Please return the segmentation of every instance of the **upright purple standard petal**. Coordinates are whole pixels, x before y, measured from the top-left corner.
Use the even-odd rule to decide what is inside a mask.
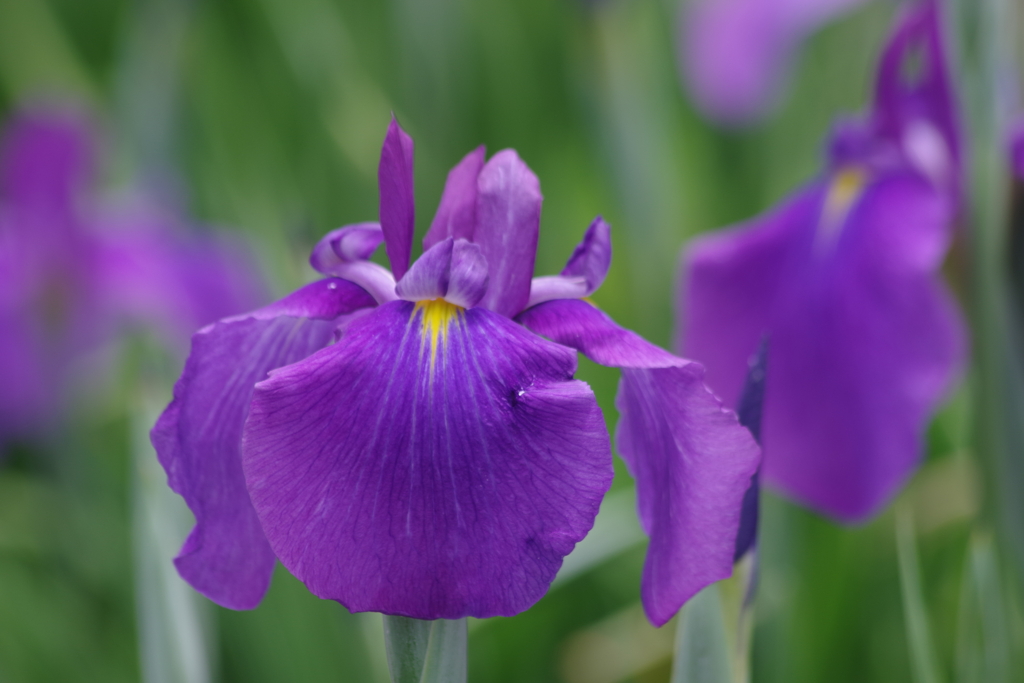
[[[477,226],[472,241],[480,246],[489,269],[490,285],[480,305],[510,318],[524,309],[529,299],[537,245],[542,199],[538,178],[513,150],[503,150],[490,159],[479,174],[478,183]]]
[[[338,342],[306,360],[279,370],[257,386],[244,439],[244,468],[253,503],[277,557],[316,595],[338,601],[353,611],[376,611],[425,619],[512,615],[527,608],[543,595],[565,556],[590,528],[612,477],[610,448],[599,409],[588,386],[571,378],[577,366],[572,350],[549,343],[503,317],[479,307],[465,310],[442,301],[389,303],[353,323]]]
[[[961,157],[960,124],[943,40],[939,6],[937,0],[921,0],[908,9],[886,47],[878,71],[872,120],[877,135],[895,142],[911,164],[940,187],[959,193]]]
[[[221,321],[196,333],[184,372],[174,389],[174,398],[153,429],[151,437],[172,489],[184,497],[196,519],[196,525],[175,561],[178,571],[194,588],[218,604],[235,609],[251,609],[259,603],[268,586],[275,559],[251,505],[242,472],[240,451],[242,430],[254,384],[264,378],[269,370],[300,360],[330,342],[338,316],[375,303],[365,291],[344,280],[330,279],[312,283],[282,300],[250,314]]]
[[[743,229],[705,238],[690,249],[685,352],[707,364],[711,386],[731,400],[758,335],[768,330],[771,346],[763,421],[764,479],[799,501],[843,521],[859,521],[876,512],[905,481],[919,461],[926,421],[960,370],[965,346],[963,325],[951,298],[936,277],[950,237],[950,200],[917,173],[890,173],[864,188],[837,225],[830,222],[827,209],[835,188],[811,190],[782,210]]]
[[[612,250],[611,246],[610,225],[599,215],[588,228],[581,243],[577,246],[560,275],[536,277],[532,280],[528,307],[553,299],[579,298],[591,295],[600,287],[606,276],[611,263]]]
[[[703,367],[668,353],[618,325],[594,306],[579,300],[555,300],[526,310],[516,318],[531,330],[579,350],[598,363],[622,368],[622,378],[616,403],[621,415],[615,442],[637,481],[640,520],[651,539],[643,574],[642,599],[649,619],[658,627],[668,621],[684,603],[706,585],[731,575],[742,502],[758,466],[760,451],[750,434],[703,384]]]
[[[80,117],[68,111],[42,110],[25,112],[15,117],[8,125],[0,145],[0,194],[36,211],[51,214],[55,211],[72,212],[77,208],[74,203],[93,179],[95,156],[89,128]],[[55,221],[52,228],[66,227],[65,223]]]
[[[472,239],[476,228],[477,208],[477,181],[485,159],[485,146],[480,146],[465,156],[449,173],[437,212],[423,241],[425,251],[446,237]]]
[[[409,267],[415,221],[413,178],[413,141],[399,125],[396,119],[392,118],[383,146],[378,171],[378,179],[380,195],[380,222],[392,271],[396,280],[401,279]]]

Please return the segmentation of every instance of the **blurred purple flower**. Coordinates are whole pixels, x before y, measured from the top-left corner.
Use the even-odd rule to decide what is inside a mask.
[[[243,252],[235,245],[187,235],[171,215],[158,214],[154,205],[140,202],[134,212],[114,214],[100,206],[93,186],[96,167],[95,140],[83,117],[69,110],[49,107],[26,110],[9,121],[0,148],[0,374],[6,379],[0,391],[0,441],[38,431],[57,415],[72,364],[85,353],[113,337],[117,326],[126,321],[148,321],[160,327],[170,343],[181,345],[195,327],[253,305],[261,289]]]
[[[881,60],[874,108],[865,120],[842,124],[833,137],[825,173],[778,208],[748,224],[696,240],[685,255],[681,318],[685,320],[681,348],[707,366],[709,384],[728,402],[736,402],[749,358],[765,333],[771,342],[762,430],[765,481],[806,505],[845,522],[859,521],[878,511],[908,478],[921,458],[923,436],[929,417],[958,374],[965,355],[965,331],[957,306],[937,275],[948,247],[959,200],[960,142],[942,48],[937,8],[931,3],[918,5],[902,19]]]
[[[729,575],[743,496],[760,457],[752,437],[703,385],[703,368],[664,351],[621,327],[584,299],[603,282],[611,257],[609,225],[597,218],[559,276],[532,279],[542,199],[537,178],[511,149],[485,160],[484,148],[475,149],[453,168],[419,259],[409,266],[414,225],[412,141],[393,120],[385,138],[379,169],[381,222],[345,226],[326,235],[312,252],[311,265],[326,277],[265,308],[199,330],[172,402],[151,433],[172,487],[186,499],[198,522],[175,562],[183,578],[215,602],[238,610],[257,606],[269,584],[275,556],[319,597],[337,600],[353,611],[376,611],[425,619],[511,615],[526,609],[543,595],[565,557],[588,532],[612,477],[611,450],[603,419],[589,386],[574,379],[577,349],[601,364],[622,368],[618,446],[638,479],[640,515],[652,538],[642,592],[651,620],[661,625],[700,587]],[[383,240],[393,271],[367,260]]]
[[[681,69],[696,104],[707,116],[725,123],[740,124],[758,118],[771,107],[788,72],[795,53],[803,39],[822,25],[862,4],[866,0],[693,0],[686,4],[681,16],[679,50]]]

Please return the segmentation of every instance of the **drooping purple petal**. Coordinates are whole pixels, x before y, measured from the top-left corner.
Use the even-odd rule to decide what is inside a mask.
[[[449,173],[437,212],[423,241],[424,251],[447,237],[472,239],[476,227],[477,205],[477,181],[485,160],[485,147],[481,145],[463,158]]]
[[[396,292],[399,298],[414,302],[444,297],[448,290],[454,241],[452,238],[447,238],[426,251],[413,264],[409,270],[396,285]]]
[[[710,583],[730,576],[743,499],[760,460],[759,449],[748,431],[739,425],[735,414],[725,408],[703,383],[704,370],[699,364],[678,358],[614,323],[607,315],[583,300],[556,300],[528,309],[516,318],[528,328],[557,342],[576,348],[598,363],[623,368],[617,403],[621,416],[616,437],[617,446],[637,481],[639,517],[651,540],[643,575],[642,598],[648,616],[655,625],[665,624],[691,596]]]
[[[251,609],[259,603],[269,584],[274,558],[251,504],[243,477],[240,451],[242,431],[254,385],[271,370],[302,359],[329,343],[334,333],[334,319],[355,309],[374,305],[372,298],[356,285],[338,278],[312,283],[281,300],[249,314],[227,319],[205,328],[193,336],[193,349],[174,391],[174,398],[152,431],[151,438],[172,489],[183,496],[196,518],[196,525],[175,561],[178,571],[196,590],[223,606],[235,609]]]
[[[580,298],[588,296],[597,290],[603,282],[611,263],[611,248],[610,225],[599,215],[588,228],[581,243],[577,246],[560,275],[536,277],[532,279],[528,308],[548,300],[567,298]]]
[[[799,501],[843,521],[859,521],[876,512],[905,481],[919,461],[926,422],[962,366],[965,343],[963,325],[953,301],[936,276],[950,238],[952,208],[948,197],[915,172],[889,173],[866,187],[849,209],[841,225],[827,226],[822,189],[805,192],[783,209],[743,229],[707,237],[689,251],[685,353],[707,364],[709,384],[729,401],[759,335],[767,329],[772,347],[763,419],[764,479]],[[821,241],[822,230],[838,232],[830,241]]]
[[[481,170],[478,181],[477,226],[472,241],[480,246],[489,269],[490,285],[480,305],[507,317],[512,317],[522,310],[528,303],[537,245],[542,198],[538,179],[513,150],[507,149],[495,154]]]
[[[858,5],[865,0],[695,0],[686,6],[681,18],[679,53],[682,71],[696,104],[708,116],[724,123],[738,124],[748,122],[764,114],[775,101],[799,43],[816,28]]]
[[[399,125],[396,119],[392,118],[383,145],[378,172],[378,180],[380,195],[380,223],[384,235],[386,249],[395,279],[401,279],[409,267],[415,221],[413,174],[413,141]]]
[[[314,269],[325,275],[343,278],[357,284],[371,294],[378,303],[396,300],[395,279],[386,268],[367,260],[384,239],[384,232],[377,223],[368,222],[344,226],[330,232],[320,240],[311,252],[310,263]]]
[[[267,536],[281,561],[318,596],[339,601],[353,611],[376,611],[425,619],[511,615],[526,609],[544,593],[564,558],[589,529],[612,476],[609,442],[593,394],[584,383],[571,379],[576,367],[575,353],[537,337],[503,317],[479,307],[463,311],[445,302],[392,302],[353,322],[336,344],[299,363],[278,370],[257,387],[245,433],[244,464],[249,490]]]

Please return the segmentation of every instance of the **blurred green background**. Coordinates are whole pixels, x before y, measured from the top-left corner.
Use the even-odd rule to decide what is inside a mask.
[[[671,344],[673,291],[679,250],[689,236],[755,215],[814,176],[832,118],[866,105],[875,61],[895,6],[873,2],[814,36],[800,57],[782,109],[759,127],[741,132],[720,131],[696,115],[679,84],[675,58],[677,3],[664,0],[389,0],[0,0],[0,116],[37,97],[83,102],[101,125],[109,151],[103,175],[106,190],[151,176],[172,180],[182,207],[195,221],[236,231],[250,240],[276,297],[313,277],[305,261],[311,246],[329,228],[377,217],[376,162],[391,111],[416,141],[417,234],[424,234],[450,167],[474,146],[515,147],[540,178],[545,196],[537,273],[556,273],[596,213],[612,223],[615,254],[610,276],[594,299],[619,322],[663,346]],[[254,612],[225,611],[174,586],[169,560],[190,525],[183,504],[168,491],[144,436],[153,416],[165,403],[182,361],[141,333],[124,345],[108,382],[88,388],[65,427],[43,442],[15,444],[0,472],[0,681],[387,681],[379,619],[317,599],[279,566],[266,601]],[[760,589],[755,613],[753,681],[786,683],[913,680],[892,509],[861,528],[841,528],[769,494],[764,499]],[[1022,631],[1019,588],[977,517],[984,497],[967,439],[970,397],[964,388],[930,431],[928,461],[896,506],[915,523],[922,594],[938,662],[951,680],[1019,680]],[[673,623],[658,632],[645,622],[638,600],[644,542],[626,544],[567,578],[524,615],[470,624],[470,680],[487,682],[650,683],[669,680]],[[582,361],[579,376],[593,385],[612,430],[617,372]],[[193,633],[163,635],[146,620],[177,603],[199,628]],[[615,491],[626,500],[633,483],[619,462]],[[191,660],[184,662],[158,645],[172,640]],[[163,608],[146,601],[160,591],[171,591]]]

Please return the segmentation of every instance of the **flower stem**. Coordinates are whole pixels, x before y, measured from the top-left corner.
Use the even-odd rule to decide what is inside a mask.
[[[466,619],[425,621],[405,617],[384,615],[383,620],[385,642],[392,683],[466,683],[467,624]]]

